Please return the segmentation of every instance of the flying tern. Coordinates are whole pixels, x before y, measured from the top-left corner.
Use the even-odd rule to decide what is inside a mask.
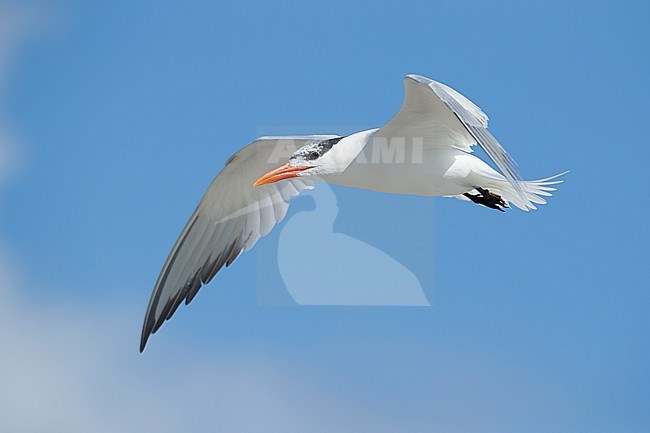
[[[146,313],[141,336],[140,351],[144,350],[149,336],[171,317],[182,302],[189,304],[203,285],[207,284],[224,265],[228,267],[241,253],[250,250],[260,238],[268,234],[286,215],[291,198],[312,187],[312,180],[388,193],[427,196],[450,196],[502,211],[511,204],[525,211],[536,209],[535,204],[545,204],[544,196],[549,196],[563,174],[528,182],[522,179],[512,158],[487,129],[488,117],[478,106],[450,87],[419,75],[409,75],[404,78],[405,98],[400,111],[383,127],[359,132],[348,136],[324,135],[259,138],[235,153],[212,182],[173,247],[156,282]],[[475,144],[482,148],[499,171],[471,153]]]

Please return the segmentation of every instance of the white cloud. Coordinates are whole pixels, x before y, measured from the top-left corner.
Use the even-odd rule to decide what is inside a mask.
[[[0,431],[23,432],[155,432],[203,431],[238,432],[348,431],[350,422],[357,426],[379,421],[380,417],[373,421],[342,406],[327,389],[326,383],[317,383],[300,371],[286,370],[287,362],[237,350],[231,354],[198,351],[194,348],[186,352],[165,350],[167,357],[158,358],[155,352],[138,354],[133,330],[139,329],[139,314],[114,304],[102,306],[51,298],[46,301],[30,299],[19,291],[20,282],[12,275],[14,267],[3,253],[0,257],[0,399]],[[166,343],[183,349],[183,342],[167,338]]]

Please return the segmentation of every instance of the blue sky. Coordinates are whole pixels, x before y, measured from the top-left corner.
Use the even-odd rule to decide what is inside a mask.
[[[647,2],[417,2],[276,4],[232,2],[57,2],[0,2],[0,294],[4,299],[0,308],[0,428],[9,431],[183,431],[572,432],[646,432],[650,427],[650,293],[646,287],[649,205],[644,195],[650,150],[647,134],[650,63]],[[251,252],[241,257],[155,335],[143,355],[137,353],[140,325],[153,283],[175,239],[210,181],[231,154],[260,134],[272,133],[346,133],[383,125],[398,109],[403,98],[402,76],[414,72],[447,83],[472,99],[491,117],[490,128],[518,162],[524,177],[537,178],[572,169],[554,198],[537,212],[496,212],[451,199],[388,196],[335,188],[340,214],[333,227],[381,248],[385,224],[404,224],[404,240],[424,231],[431,245],[389,251],[397,258],[406,257],[433,300],[430,308],[308,307],[267,307],[256,302],[266,255]],[[357,214],[363,209],[383,213],[378,221]],[[272,249],[272,236],[262,250]]]

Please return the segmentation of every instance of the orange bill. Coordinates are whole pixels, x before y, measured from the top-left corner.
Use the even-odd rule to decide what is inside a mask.
[[[270,171],[262,176],[255,182],[253,186],[256,187],[262,185],[276,182],[285,179],[296,177],[298,173],[313,167],[307,166],[294,167],[287,163],[275,169]]]

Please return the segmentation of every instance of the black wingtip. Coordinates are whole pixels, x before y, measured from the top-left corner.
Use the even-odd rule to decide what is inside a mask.
[[[144,332],[144,329],[141,337],[139,351],[141,353],[144,351],[146,344],[150,335],[150,333],[148,332]]]
[[[156,331],[153,330],[153,324],[148,313],[145,318],[145,322],[144,322],[141,335],[139,350],[141,354],[144,350],[148,340],[152,333]]]

